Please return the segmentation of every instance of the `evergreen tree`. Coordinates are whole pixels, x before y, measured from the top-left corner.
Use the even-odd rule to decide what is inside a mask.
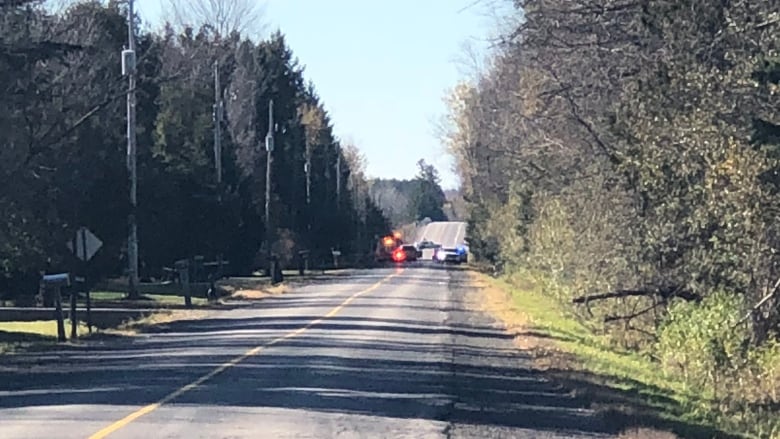
[[[331,246],[356,254],[370,246],[373,235],[387,231],[386,221],[367,196],[365,176],[351,167],[361,166],[345,155],[313,85],[305,83],[304,73],[280,31],[257,43],[234,32],[224,36],[210,27],[168,26],[157,32],[138,32],[137,124],[140,264],[142,277],[158,276],[177,259],[198,255],[211,259],[220,253],[231,261],[233,272],[249,273],[263,263],[255,258],[267,240],[264,213],[266,153],[263,140],[268,130],[268,103],[273,100],[275,145],[271,193],[276,242],[272,246],[288,264],[298,249],[309,248],[320,262],[329,259]],[[65,245],[79,226],[88,226],[105,244],[91,264],[94,277],[122,275],[124,271],[129,203],[127,194],[125,98],[127,83],[120,70],[120,54],[127,40],[126,12],[120,3],[77,2],[54,14],[29,1],[0,2],[0,101],[0,128],[6,133],[0,140],[0,211],[0,290],[14,290],[19,281],[31,281],[23,292],[33,294],[38,270],[69,269],[75,261]],[[218,63],[225,114],[222,124],[222,185],[216,183],[213,147],[214,63]],[[306,148],[311,152],[310,205],[306,205]],[[304,118],[299,109],[306,107],[320,110]]]

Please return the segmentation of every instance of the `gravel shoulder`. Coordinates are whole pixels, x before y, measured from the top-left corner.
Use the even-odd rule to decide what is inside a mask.
[[[590,405],[588,400],[579,397],[575,391],[549,378],[535,363],[533,352],[518,345],[514,330],[508,328],[489,311],[483,287],[468,271],[452,270],[450,283],[451,301],[448,324],[452,328],[453,370],[453,393],[455,398],[451,417],[452,427],[449,435],[456,438],[479,437],[492,438],[515,437],[540,438],[601,438],[614,437],[621,430],[606,422]]]
[[[603,432],[624,439],[725,438],[736,437],[707,426],[681,419],[679,413],[674,413],[678,403],[661,391],[643,383],[639,377],[611,375],[607,373],[598,373],[591,369],[592,362],[586,361],[567,349],[567,343],[560,343],[556,336],[550,336],[550,328],[538,326],[534,309],[522,310],[522,292],[511,292],[486,276],[474,272],[459,271],[453,273],[453,295],[463,301],[471,319],[481,319],[506,332],[510,338],[494,346],[495,351],[505,350],[514,352],[514,356],[490,360],[502,364],[512,364],[567,394],[582,416],[577,422],[587,423],[585,430]],[[614,353],[605,351],[603,361],[618,361],[618,356]]]

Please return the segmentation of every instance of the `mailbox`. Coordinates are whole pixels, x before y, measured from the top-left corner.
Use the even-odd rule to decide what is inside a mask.
[[[70,286],[70,277],[69,273],[62,273],[58,274],[43,275],[42,280],[46,286],[64,287]]]

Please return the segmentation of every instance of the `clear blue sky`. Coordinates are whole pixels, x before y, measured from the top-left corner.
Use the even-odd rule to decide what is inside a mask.
[[[495,22],[483,4],[474,5],[476,0],[402,0],[392,1],[342,0],[267,0],[265,8],[265,20],[269,32],[279,29],[286,35],[289,45],[305,69],[306,79],[313,81],[332,119],[338,137],[355,143],[366,156],[369,176],[389,178],[411,178],[416,172],[415,162],[422,158],[439,168],[445,188],[456,187],[457,180],[451,169],[451,163],[438,138],[436,123],[446,111],[443,99],[447,89],[455,85],[462,76],[463,43],[468,41],[481,52]],[[159,22],[160,12],[159,0],[138,0],[137,10],[146,21]]]

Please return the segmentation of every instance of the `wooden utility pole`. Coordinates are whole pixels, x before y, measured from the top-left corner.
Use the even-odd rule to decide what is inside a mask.
[[[271,197],[272,175],[272,167],[274,144],[274,140],[273,133],[274,129],[273,112],[273,100],[269,100],[269,128],[266,136],[265,143],[267,153],[266,168],[265,213],[265,228],[266,252],[269,262],[272,254],[271,247],[273,240],[273,224],[271,216]]]
[[[306,203],[308,207],[311,202],[311,151],[310,142],[307,135],[305,141],[305,165],[306,187]]]
[[[216,172],[216,178],[218,186],[220,186],[222,182],[222,158],[221,135],[221,124],[223,117],[223,103],[220,95],[221,93],[219,73],[219,66],[218,61],[214,61],[214,87],[215,99],[213,115],[214,121],[214,156]]]
[[[130,297],[137,297],[138,274],[138,249],[137,226],[137,156],[136,133],[136,71],[134,25],[134,0],[128,0],[128,47],[123,53],[123,61],[124,73],[128,76],[127,111],[127,164],[130,182],[130,212],[128,220],[129,224],[128,245],[128,272]]]
[[[336,188],[337,208],[340,212],[341,206],[341,150],[340,145],[337,149],[336,173]]]

